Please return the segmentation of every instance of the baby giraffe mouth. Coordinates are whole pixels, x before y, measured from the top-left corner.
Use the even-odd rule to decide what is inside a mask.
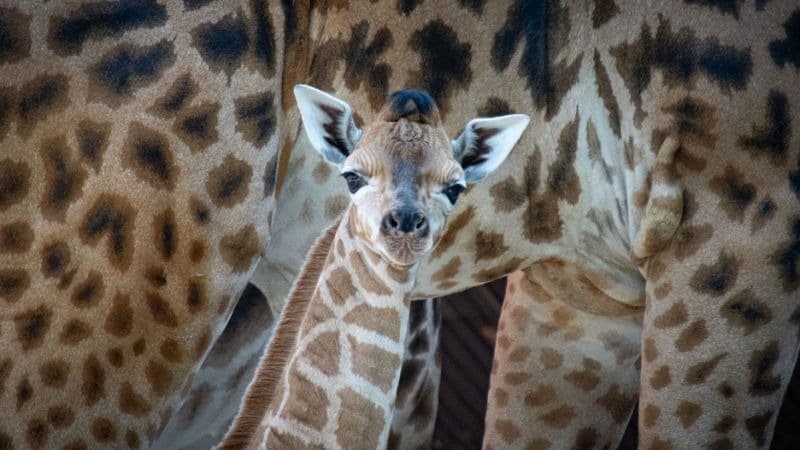
[[[421,238],[414,236],[385,236],[383,240],[385,257],[393,264],[401,267],[405,267],[413,265],[419,262],[425,255],[430,248],[430,240],[426,237]]]

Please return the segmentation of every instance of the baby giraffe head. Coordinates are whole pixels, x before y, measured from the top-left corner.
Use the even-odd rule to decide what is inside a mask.
[[[351,194],[352,203],[348,212],[351,233],[367,247],[395,266],[410,266],[416,263],[436,245],[443,231],[446,219],[466,185],[480,181],[499,166],[517,142],[529,122],[529,117],[521,113],[491,118],[477,118],[469,121],[460,136],[451,141],[445,132],[434,100],[425,92],[410,90],[397,91],[391,94],[376,120],[363,132],[355,125],[351,108],[347,103],[310,86],[298,85],[294,91],[307,135],[313,147],[338,168]]]

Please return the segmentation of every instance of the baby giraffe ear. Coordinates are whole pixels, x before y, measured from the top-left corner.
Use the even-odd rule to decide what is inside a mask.
[[[322,91],[307,85],[299,84],[294,87],[294,93],[305,130],[313,147],[332,163],[339,164],[352,152],[362,133],[355,124],[350,106],[341,100]]]
[[[530,121],[529,115],[521,114],[512,114],[490,118],[477,118],[469,121],[461,135],[451,142],[455,158],[463,166],[466,183],[475,183],[483,179],[503,162],[519,139]]]

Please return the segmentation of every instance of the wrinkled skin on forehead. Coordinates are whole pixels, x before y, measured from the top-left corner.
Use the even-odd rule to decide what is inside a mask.
[[[449,141],[441,128],[402,119],[396,122],[377,122],[367,131],[355,150],[344,162],[340,172],[345,173],[353,171],[363,175],[368,184],[352,195],[353,203],[357,206],[356,227],[362,240],[392,262],[403,265],[415,262],[417,256],[428,252],[438,241],[444,228],[445,218],[454,207],[441,191],[454,184],[463,183],[463,170],[454,157]],[[390,211],[404,207],[413,208],[425,217],[429,228],[428,232],[411,238],[396,238],[381,235],[381,221]]]

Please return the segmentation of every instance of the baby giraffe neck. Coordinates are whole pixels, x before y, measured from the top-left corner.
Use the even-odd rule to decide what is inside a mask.
[[[413,286],[416,266],[398,268],[389,264],[357,238],[348,215],[354,212],[349,208],[338,227],[300,327],[296,346],[282,377],[280,392],[273,400],[269,413],[269,427],[263,441],[266,448],[290,448],[318,444],[326,448],[382,448],[386,447],[402,360],[409,309],[408,294]]]

